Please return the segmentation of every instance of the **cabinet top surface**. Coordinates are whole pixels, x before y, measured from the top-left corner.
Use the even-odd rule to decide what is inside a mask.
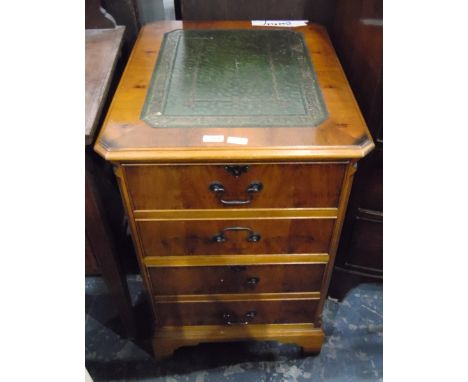
[[[326,117],[326,111],[318,85],[305,46],[302,34],[284,30],[233,29],[189,30],[170,31],[164,37],[141,116],[144,121],[155,128],[176,127],[203,128],[207,126],[216,127],[258,127],[315,126],[324,121]]]
[[[252,27],[250,22],[195,22],[165,21],[146,25],[142,29],[112,102],[94,149],[109,161],[202,161],[334,159],[361,158],[373,149],[373,142],[324,27],[313,25],[297,28],[278,28]]]

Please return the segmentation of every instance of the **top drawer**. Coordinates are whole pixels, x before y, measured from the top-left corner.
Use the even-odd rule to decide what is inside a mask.
[[[302,164],[264,164],[242,165],[125,165],[124,167],[128,189],[134,210],[177,209],[257,208],[318,208],[337,207],[342,183],[346,167],[345,163],[306,163]]]

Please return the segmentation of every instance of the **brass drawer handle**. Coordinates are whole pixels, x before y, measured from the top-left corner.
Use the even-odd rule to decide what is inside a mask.
[[[226,228],[225,228],[215,235],[214,235],[212,240],[217,243],[222,243],[227,241],[225,234],[226,231],[248,231],[249,233],[247,237],[246,236],[246,241],[255,243],[256,242],[260,241],[261,237],[261,235],[255,232],[251,229],[247,227],[228,227]]]
[[[209,189],[217,195],[218,199],[222,204],[227,205],[243,205],[251,203],[253,199],[253,194],[260,192],[263,188],[263,183],[256,181],[250,184],[245,191],[248,195],[248,199],[244,200],[224,200],[225,187],[219,182],[214,182],[210,184]]]
[[[256,311],[253,310],[248,312],[240,319],[234,319],[232,314],[228,313],[224,313],[222,317],[223,317],[224,323],[227,325],[246,325],[250,323],[256,316],[257,315]]]

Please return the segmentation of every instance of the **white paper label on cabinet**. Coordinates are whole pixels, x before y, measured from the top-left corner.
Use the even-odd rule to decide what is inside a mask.
[[[227,143],[235,144],[246,145],[248,142],[248,138],[244,137],[233,137],[229,136],[227,139]]]
[[[284,27],[295,27],[306,26],[307,24],[307,20],[251,20],[252,26],[265,26]]]
[[[224,135],[203,135],[203,137],[202,139],[204,143],[220,143],[224,142]]]

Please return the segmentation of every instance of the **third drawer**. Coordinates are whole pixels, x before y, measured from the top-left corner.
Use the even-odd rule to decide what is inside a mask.
[[[148,269],[154,294],[161,295],[204,294],[239,293],[311,292],[320,291],[325,266],[324,262],[314,264],[291,264],[257,265],[209,266],[167,267],[153,267]]]

